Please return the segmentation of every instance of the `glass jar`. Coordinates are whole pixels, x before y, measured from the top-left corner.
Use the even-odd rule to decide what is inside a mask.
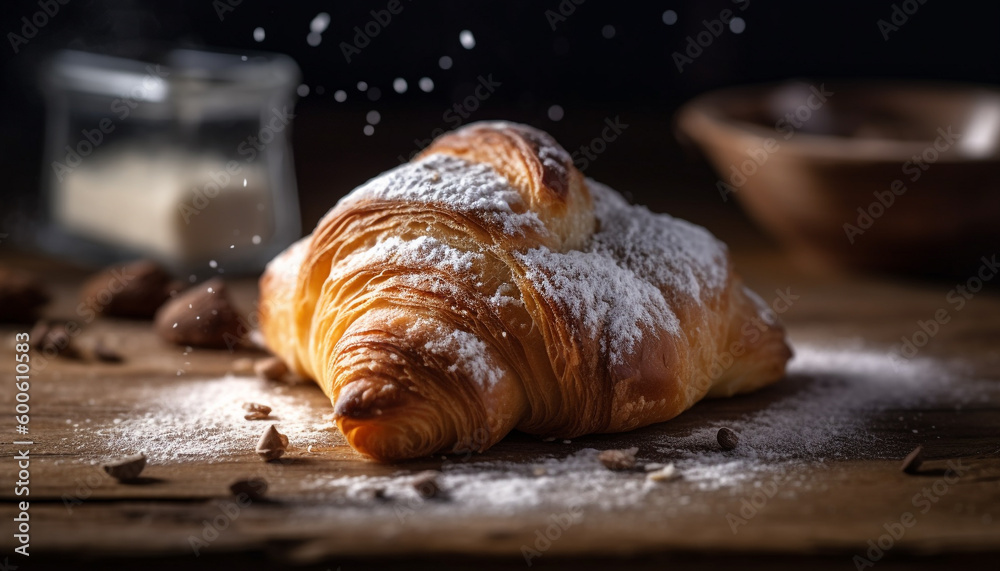
[[[301,234],[290,138],[299,67],[287,56],[258,53],[238,54],[174,49],[135,59],[69,50],[56,53],[42,76],[48,111],[45,164],[47,227],[40,240],[45,249],[99,264],[141,256],[155,259],[178,271],[223,268],[236,272],[254,272]]]

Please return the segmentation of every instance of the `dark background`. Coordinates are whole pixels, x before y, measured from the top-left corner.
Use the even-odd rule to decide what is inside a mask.
[[[212,1],[70,0],[15,56],[6,35],[21,29],[21,18],[40,10],[37,1],[4,2],[0,19],[4,40],[0,50],[0,94],[3,183],[0,188],[4,228],[17,227],[39,193],[45,116],[37,81],[39,65],[54,48],[87,48],[138,40],[175,42],[187,45],[282,52],[297,60],[310,93],[299,100],[293,139],[305,231],[349,189],[406,158],[436,129],[450,127],[441,115],[472,92],[479,76],[491,76],[502,85],[467,120],[503,119],[525,122],[549,131],[571,152],[600,134],[605,118],[618,117],[630,127],[585,172],[655,207],[697,220],[725,238],[727,224],[743,220],[735,202],[722,203],[715,187],[716,178],[699,153],[678,143],[671,120],[678,106],[694,95],[723,86],[797,78],[819,81],[840,78],[901,78],[966,81],[994,84],[1000,82],[1000,4],[926,1],[887,42],[875,22],[891,16],[893,1],[819,2],[749,0],[744,10],[729,0],[643,2],[565,1],[426,2],[402,0],[404,9],[348,64],[339,47],[389,2],[239,2],[220,17]],[[746,30],[737,35],[728,29],[680,73],[671,57],[725,8],[745,19]],[[306,43],[310,21],[318,12],[329,12],[331,21],[318,47]],[[372,136],[363,135],[367,112],[378,109],[382,117]],[[462,29],[472,30],[477,45],[469,51],[458,42]],[[361,80],[382,92],[376,101],[354,87]],[[545,11],[558,11],[574,10],[552,28]],[[392,80],[403,76],[410,86],[404,95],[392,91]],[[423,75],[434,80],[434,91],[425,94],[416,84]],[[561,121],[548,119],[547,110],[556,103],[565,110]],[[661,16],[668,8],[679,15],[675,25],[666,25]],[[454,60],[451,69],[441,70],[437,60],[446,55]],[[263,42],[254,41],[253,30],[260,25],[267,33]],[[338,88],[349,94],[342,104],[333,99]],[[610,39],[602,31],[608,25],[615,27]]]

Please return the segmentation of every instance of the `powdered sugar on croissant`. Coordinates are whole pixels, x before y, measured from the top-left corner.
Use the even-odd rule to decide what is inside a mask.
[[[262,331],[270,348],[300,374],[315,379],[332,400],[338,425],[354,449],[380,460],[408,459],[441,451],[485,450],[515,428],[529,433],[561,437],[626,430],[672,418],[706,395],[719,396],[752,390],[781,378],[790,355],[782,330],[733,273],[725,246],[701,227],[627,203],[616,191],[582,177],[566,152],[546,134],[526,126],[504,123],[477,123],[441,137],[413,161],[374,178],[341,200],[320,222],[315,231],[272,261],[261,280]]]

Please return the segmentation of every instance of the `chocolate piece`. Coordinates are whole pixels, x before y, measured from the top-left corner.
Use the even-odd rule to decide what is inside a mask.
[[[272,423],[264,432],[257,443],[256,452],[266,461],[270,461],[278,459],[285,453],[288,444],[288,440],[286,436],[279,433]]]
[[[170,297],[171,293],[181,289],[180,283],[175,281],[163,267],[149,260],[138,260],[130,263],[109,267],[90,278],[83,286],[81,295],[84,305],[98,315],[144,319],[152,318],[156,312]]]
[[[241,326],[238,315],[230,302],[225,284],[219,277],[192,288],[163,305],[156,314],[155,327],[160,336],[170,342],[180,345],[213,348],[227,348],[232,349],[242,344]]]
[[[243,403],[243,409],[247,411],[247,414],[243,417],[247,420],[262,420],[268,418],[272,409],[269,406],[251,402]]]
[[[254,371],[260,377],[269,380],[281,380],[288,372],[288,367],[279,357],[269,357],[258,361],[254,364]]]
[[[39,321],[33,328],[29,335],[31,346],[37,351],[49,356],[61,356],[73,359],[80,359],[80,354],[72,341],[72,337],[64,324]]]
[[[121,363],[123,360],[122,356],[117,352],[105,345],[103,341],[99,341],[94,347],[93,352],[95,358],[100,361],[108,363]]]
[[[251,501],[258,501],[263,499],[268,489],[268,484],[263,478],[249,478],[235,481],[228,487],[232,493],[237,496],[245,494]]]
[[[636,465],[635,455],[638,451],[637,447],[626,449],[617,449],[605,450],[599,453],[598,459],[607,469],[615,471],[628,470],[634,469]]]
[[[427,499],[438,497],[443,493],[437,480],[440,473],[432,470],[428,470],[417,474],[412,484],[414,488],[422,498]]]
[[[139,454],[125,457],[106,463],[102,466],[106,473],[118,480],[124,482],[136,479],[144,469],[147,461],[145,455],[141,453]]]
[[[739,440],[739,434],[727,427],[722,427],[717,434],[717,440],[719,445],[722,450],[727,451],[733,450],[737,447]]]
[[[901,467],[901,471],[908,474],[916,474],[919,470],[923,462],[922,450],[922,446],[917,446],[914,450],[909,453],[903,461]]]

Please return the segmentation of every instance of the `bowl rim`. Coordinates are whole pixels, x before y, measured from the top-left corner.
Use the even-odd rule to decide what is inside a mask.
[[[836,83],[838,92],[858,89],[915,90],[930,93],[981,93],[996,97],[1000,102],[1000,88],[988,85],[960,82],[881,79],[832,79],[823,80],[795,79],[731,86],[709,91],[696,96],[681,106],[675,117],[675,122],[686,135],[703,144],[709,136],[698,127],[707,127],[719,134],[728,135],[731,140],[752,139],[760,143],[772,138],[780,144],[783,152],[817,158],[868,163],[877,162],[905,162],[934,144],[935,139],[909,140],[880,137],[862,138],[840,135],[797,132],[793,138],[783,140],[777,131],[759,123],[733,118],[725,113],[722,104],[734,98],[756,97],[795,85],[818,86]],[[995,162],[1000,160],[1000,150],[991,154],[979,156],[957,153],[941,153],[936,162],[956,163],[961,162]]]

